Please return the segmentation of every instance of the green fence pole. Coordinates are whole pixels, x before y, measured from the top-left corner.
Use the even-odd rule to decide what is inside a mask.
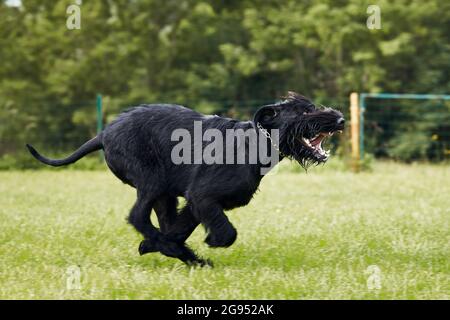
[[[102,100],[102,96],[101,94],[97,94],[96,106],[97,112],[97,134],[99,134],[103,129],[103,119]],[[100,152],[100,160],[103,161],[104,159],[103,149]]]

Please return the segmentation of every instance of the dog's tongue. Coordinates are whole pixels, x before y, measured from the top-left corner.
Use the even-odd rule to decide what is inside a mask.
[[[310,141],[311,145],[314,146],[315,146],[321,143],[324,137],[321,134],[319,137],[315,138],[315,139]]]

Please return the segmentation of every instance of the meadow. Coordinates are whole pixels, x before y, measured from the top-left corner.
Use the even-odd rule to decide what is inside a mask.
[[[188,242],[200,255],[211,259],[215,264],[215,268],[188,268],[179,261],[156,254],[139,256],[137,249],[141,237],[124,221],[135,199],[134,189],[124,185],[108,171],[54,170],[0,172],[0,299],[450,299],[450,166],[419,164],[407,165],[390,162],[376,162],[371,172],[351,173],[334,164],[313,168],[306,173],[285,163],[278,173],[264,178],[259,191],[248,206],[227,213],[239,233],[236,243],[228,249],[210,249],[203,243],[204,229],[198,228]],[[67,285],[73,267],[80,271],[79,287],[74,288]]]

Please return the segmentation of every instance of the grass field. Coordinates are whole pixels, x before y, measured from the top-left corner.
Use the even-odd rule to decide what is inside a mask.
[[[228,213],[239,234],[236,243],[228,249],[210,249],[203,243],[204,231],[199,227],[188,242],[199,254],[214,260],[215,268],[188,268],[178,261],[158,254],[139,256],[137,250],[141,237],[124,221],[135,197],[134,190],[124,185],[107,171],[44,171],[0,172],[0,299],[92,299],[406,299],[450,299],[450,166],[404,165],[378,162],[371,173],[352,174],[332,166],[315,168],[306,173],[295,173],[285,166],[278,174],[266,177],[252,202],[246,207]],[[80,289],[68,289],[66,283],[70,266],[79,266],[81,274]],[[368,279],[375,279],[379,279],[380,289],[368,288]],[[370,265],[378,266],[380,273],[372,274],[376,267]]]

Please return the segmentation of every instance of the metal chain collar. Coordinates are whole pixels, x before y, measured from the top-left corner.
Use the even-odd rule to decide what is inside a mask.
[[[269,139],[273,148],[277,151],[278,151],[281,156],[285,157],[285,154],[280,151],[279,147],[273,140],[269,132],[263,127],[262,126],[258,121],[257,123],[257,127],[265,137]]]

